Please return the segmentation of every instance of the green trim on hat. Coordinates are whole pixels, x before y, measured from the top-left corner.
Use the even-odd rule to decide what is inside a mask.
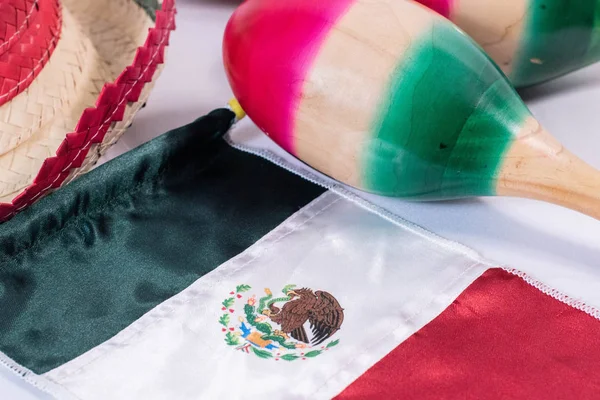
[[[152,19],[155,22],[156,12],[159,8],[160,10],[161,5],[158,0],[134,0],[139,6],[145,10]]]

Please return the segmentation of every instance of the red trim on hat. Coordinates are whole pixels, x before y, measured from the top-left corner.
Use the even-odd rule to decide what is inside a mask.
[[[164,52],[169,40],[170,32],[175,29],[175,0],[163,0],[162,9],[156,12],[156,19],[155,26],[150,29],[145,44],[138,48],[133,63],[123,71],[114,82],[105,84],[96,102],[95,107],[84,110],[74,132],[67,134],[65,139],[56,151],[56,156],[46,159],[32,184],[9,203],[0,203],[0,221],[5,221],[40,198],[44,194],[53,189],[60,187],[73,168],[80,167],[92,144],[102,142],[106,133],[110,128],[112,123],[122,120],[127,102],[137,102],[145,84],[151,82],[158,65],[164,63]]]
[[[60,0],[6,0],[0,3],[0,106],[6,103],[28,87],[42,70],[56,46],[60,35],[62,25]]]

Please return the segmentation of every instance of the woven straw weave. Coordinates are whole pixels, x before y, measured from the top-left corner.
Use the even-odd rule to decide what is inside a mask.
[[[10,201],[15,194],[30,184],[46,158],[54,155],[67,133],[74,129],[84,109],[94,104],[105,82],[109,82],[114,79],[107,64],[100,57],[88,37],[83,35],[80,26],[66,7],[62,12],[63,25],[61,38],[50,60],[36,79],[25,91],[11,101],[0,107],[0,198],[2,202]]]
[[[156,15],[156,23],[132,0],[63,0],[62,19],[62,35],[48,62],[28,88],[0,108],[0,203],[0,220],[5,220],[49,192],[91,168],[103,152],[118,139],[148,96],[160,66],[164,61],[164,52],[170,32],[174,27],[174,0],[165,0]]]

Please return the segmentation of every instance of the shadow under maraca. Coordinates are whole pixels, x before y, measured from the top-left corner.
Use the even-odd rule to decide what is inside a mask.
[[[537,263],[539,268],[550,263],[557,265],[562,263],[572,269],[583,272],[597,268],[600,260],[600,249],[586,243],[582,238],[586,236],[585,232],[595,229],[597,221],[567,209],[556,209],[554,205],[541,203],[533,200],[506,198],[472,198],[431,202],[411,202],[399,199],[388,199],[355,191],[360,195],[410,221],[445,238],[459,242],[473,248],[487,258],[499,263],[517,268],[528,268],[523,262]],[[579,232],[564,230],[564,219],[581,219]]]
[[[600,88],[600,63],[598,63],[549,81],[544,83],[527,87],[517,89],[518,93],[525,102],[534,102],[549,97],[557,96],[579,91],[583,88]]]

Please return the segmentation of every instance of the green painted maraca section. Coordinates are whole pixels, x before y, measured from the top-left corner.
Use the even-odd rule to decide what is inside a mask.
[[[594,26],[590,47],[588,52],[586,56],[585,65],[600,61],[600,0],[596,0],[598,4],[595,11]]]
[[[363,181],[365,189],[378,194],[422,200],[494,195],[497,175],[504,155],[530,113],[503,74],[471,40],[445,22],[439,22],[425,33],[398,65],[390,82],[389,92],[380,105],[380,112],[373,124],[373,136],[366,146],[363,155]]]
[[[526,24],[520,51],[518,52],[512,79],[515,85],[521,87],[545,81],[575,70],[593,62],[600,61],[600,0],[530,0],[530,17]]]

